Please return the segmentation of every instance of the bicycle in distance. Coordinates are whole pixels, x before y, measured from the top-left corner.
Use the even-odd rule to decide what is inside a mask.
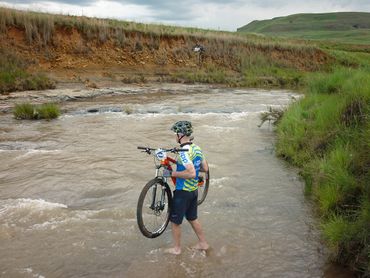
[[[148,147],[137,147],[141,150],[149,155],[154,157],[155,173],[155,177],[148,182],[143,188],[139,197],[137,208],[137,221],[139,228],[143,235],[149,238],[154,238],[160,236],[168,226],[172,201],[172,191],[169,184],[169,178],[163,176],[163,169],[172,170],[172,164],[176,164],[176,159],[168,156],[169,153],[176,155],[183,151],[189,151],[185,149],[174,148],[170,149],[156,149]],[[203,203],[207,195],[209,187],[210,175],[209,170],[206,172],[201,169],[198,178],[198,205]],[[174,186],[176,183],[176,178],[172,177],[170,179]]]

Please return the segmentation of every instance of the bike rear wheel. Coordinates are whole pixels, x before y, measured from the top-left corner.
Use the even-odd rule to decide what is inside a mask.
[[[197,200],[198,205],[202,204],[204,201],[207,195],[209,187],[210,178],[210,174],[209,170],[206,172],[199,172],[199,176],[203,179],[204,182],[202,184],[198,184],[198,202]]]
[[[172,197],[171,191],[167,183],[164,183],[161,179],[155,178],[147,183],[143,189],[139,197],[137,208],[137,221],[139,228],[143,235],[149,238],[153,238],[157,237],[162,234],[165,230],[169,222],[170,211],[171,207]]]

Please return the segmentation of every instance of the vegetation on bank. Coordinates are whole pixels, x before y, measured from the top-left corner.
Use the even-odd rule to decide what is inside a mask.
[[[313,47],[304,42],[298,43],[276,38],[269,38],[252,34],[248,35],[233,32],[210,30],[197,28],[174,26],[158,24],[147,24],[111,19],[104,19],[81,16],[74,16],[27,11],[23,11],[0,7],[0,32],[6,32],[8,28],[12,26],[24,29],[26,32],[26,39],[29,43],[36,42],[40,42],[46,45],[53,41],[53,37],[58,28],[62,28],[67,31],[77,30],[89,40],[98,40],[103,43],[111,39],[116,40],[117,45],[124,46],[133,34],[140,33],[144,35],[151,35],[153,40],[153,46],[159,43],[157,39],[161,37],[176,36],[184,38],[189,38],[214,39],[224,41],[226,40],[231,43],[239,42],[254,45],[284,48],[300,49]]]
[[[306,96],[295,103],[286,111],[277,128],[278,138],[277,153],[292,163],[302,168],[302,175],[306,182],[306,192],[311,195],[318,205],[318,212],[321,216],[323,233],[333,253],[333,259],[365,275],[370,275],[370,128],[370,68],[363,67],[358,69],[339,68],[330,73],[316,73],[308,80]]]
[[[238,29],[238,32],[257,33],[272,36],[276,36],[290,38],[295,38],[315,40],[334,41],[357,44],[370,44],[370,13],[362,12],[337,12],[337,13],[305,14],[296,14],[283,17],[279,17],[268,20],[256,20]]]
[[[0,48],[0,94],[8,93],[13,91],[36,90],[50,89],[55,87],[54,82],[49,79],[44,75],[40,74],[31,74],[26,71],[28,65],[27,61],[26,61],[15,54],[9,51]]]
[[[13,111],[13,114],[16,119],[20,119],[35,120],[44,119],[49,120],[54,119],[59,117],[61,112],[59,108],[56,104],[50,103],[43,104],[39,105],[35,105],[28,103],[22,103],[16,105]]]

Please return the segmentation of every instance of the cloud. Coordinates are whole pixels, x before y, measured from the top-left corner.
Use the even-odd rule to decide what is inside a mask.
[[[35,10],[43,12],[47,12],[108,18],[114,18],[124,20],[130,20],[147,23],[159,23],[213,29],[217,29],[234,31],[239,27],[243,26],[254,20],[259,20],[299,13],[307,13],[347,11],[365,11],[370,12],[370,0],[309,0],[297,2],[293,0],[233,0],[229,1],[225,0],[185,0],[181,1],[165,0],[161,1],[157,0],[58,0],[0,0],[0,5],[14,8]]]

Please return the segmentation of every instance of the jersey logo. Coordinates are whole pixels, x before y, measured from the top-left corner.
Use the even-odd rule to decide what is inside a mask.
[[[185,152],[181,152],[180,155],[182,162],[186,164],[187,163],[189,163],[189,160],[188,160],[186,155]]]

